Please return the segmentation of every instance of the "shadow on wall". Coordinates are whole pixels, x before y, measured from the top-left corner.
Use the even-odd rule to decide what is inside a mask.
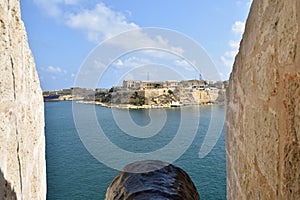
[[[0,170],[0,199],[6,200],[7,199],[11,200],[15,200],[17,199],[16,194],[12,187],[11,188],[11,184],[6,180],[5,181],[4,175],[1,169]]]

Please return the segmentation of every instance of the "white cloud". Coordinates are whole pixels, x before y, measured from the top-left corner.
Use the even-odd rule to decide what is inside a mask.
[[[249,8],[251,5],[253,1],[254,0],[249,0],[245,2],[245,0],[236,0],[235,2],[237,7],[241,7],[245,8],[243,7]]]
[[[94,65],[95,70],[103,70],[106,66],[106,65],[97,59],[96,58],[93,62],[93,67]]]
[[[102,40],[109,38],[118,34],[122,32],[134,29],[139,28],[139,26],[132,22],[128,22],[126,16],[122,13],[114,11],[101,2],[95,5],[94,9],[82,9],[81,0],[33,0],[34,2],[42,11],[50,16],[63,21],[67,26],[76,29],[82,30],[86,33],[89,40],[97,43]],[[130,11],[126,11],[126,14],[130,16]],[[79,11],[74,13],[73,10]]]
[[[49,73],[59,75],[65,75],[67,74],[67,70],[63,70],[63,69],[59,67],[49,66],[45,68],[42,68],[43,71]]]
[[[98,3],[94,9],[89,10],[85,9],[77,13],[70,13],[65,16],[65,20],[66,25],[72,28],[82,30],[86,32],[89,40],[94,42],[98,42],[104,39],[109,38],[118,34],[122,32],[134,29],[139,28],[135,23],[131,22],[127,22],[126,17],[122,13],[116,12],[107,7],[102,3]]]
[[[224,66],[228,67],[230,70],[233,65],[235,57],[237,54],[239,49],[240,41],[245,30],[245,25],[246,23],[242,21],[235,21],[231,28],[231,31],[235,34],[235,38],[239,37],[238,38],[237,40],[230,40],[228,44],[229,46],[228,50],[220,57],[220,59]],[[236,0],[236,5],[240,7],[243,6],[243,7],[247,7],[248,10],[251,5],[253,0],[242,1],[240,0]]]
[[[182,49],[179,47],[175,47],[168,43],[170,42],[161,36],[159,34],[156,38],[156,40],[160,48],[168,49],[169,50],[180,55],[182,55],[184,53],[183,49]]]
[[[220,59],[224,66],[231,68],[233,65],[235,57],[238,52],[239,48],[240,40],[230,40],[228,44],[229,45],[229,49],[222,55]],[[237,21],[232,25],[232,32],[235,32],[233,33],[238,34],[239,38],[241,39],[243,33],[245,28],[245,22]]]
[[[152,65],[142,66],[138,68],[134,68],[129,71],[124,75],[123,73],[122,76],[122,80],[148,80],[157,81],[176,80],[182,80],[187,78],[183,74],[167,65],[161,64],[150,64]]]
[[[244,32],[245,26],[245,22],[237,21],[232,25],[232,31],[237,34],[242,34]]]
[[[121,36],[123,37],[117,37],[111,40],[106,41],[111,45],[121,47],[125,49],[131,50],[132,49],[140,49],[144,54],[157,58],[163,58],[167,59],[174,58],[174,54],[183,55],[184,51],[182,48],[174,46],[165,38],[164,38],[160,35],[159,34],[159,29],[156,35],[150,36],[149,36],[147,32],[142,29],[137,29],[134,31],[128,32],[123,35]],[[170,51],[172,53],[170,53],[166,51]]]
[[[232,67],[233,65],[234,59],[233,61],[232,57],[228,57],[224,55],[225,56],[221,56],[221,60],[223,64],[227,67]]]
[[[238,50],[240,44],[239,43],[241,42],[237,41],[230,40],[229,42],[229,46],[233,49]]]
[[[135,68],[151,64],[152,62],[148,59],[138,57],[134,56],[130,57],[124,60],[119,59],[115,61],[112,65],[118,68],[124,67]]]
[[[237,53],[238,53],[239,47],[239,41],[235,41],[231,40],[229,41],[229,45],[230,49],[229,50],[225,52],[223,56],[221,56],[221,60],[223,64],[227,67],[232,67],[233,65],[234,60]]]
[[[183,54],[182,48],[173,46],[164,38],[157,33],[155,36],[150,36],[137,25],[133,22],[129,22],[125,15],[130,15],[130,11],[126,11],[125,14],[112,10],[103,3],[98,3],[91,9],[81,9],[79,2],[83,0],[34,0],[36,4],[40,6],[45,12],[59,20],[62,20],[65,25],[71,28],[85,32],[88,40],[95,43],[98,43],[104,40],[130,30],[137,30],[132,32],[125,37],[112,40],[109,40],[110,44],[127,49],[134,48],[146,47],[150,47],[160,49],[166,49],[174,53]],[[162,57],[166,56],[166,53],[162,54],[155,50],[154,54],[157,57]],[[74,10],[78,12],[73,12],[69,7],[79,4]]]
[[[192,71],[194,71],[195,70],[193,66],[194,65],[196,64],[194,63],[191,64],[186,61],[187,60],[182,59],[178,59],[174,61],[174,65],[179,66],[177,67],[182,67],[187,70]]]
[[[122,60],[120,59],[119,59],[112,64],[118,67],[120,67],[124,66],[124,64]]]
[[[191,65],[187,62],[188,61],[183,60],[176,60],[175,59],[174,64],[178,66],[187,67]]]
[[[238,7],[242,5],[242,1],[241,0],[237,0],[236,3],[236,4]]]
[[[252,5],[253,0],[249,0],[246,5],[249,7]]]
[[[82,0],[33,0],[34,2],[43,12],[52,17],[59,18],[61,18],[64,12],[63,11],[62,6],[74,6],[79,4]]]
[[[64,0],[64,3],[67,5],[76,5],[80,3],[80,0]]]
[[[62,0],[33,0],[35,4],[41,8],[43,12],[51,16],[52,17],[58,17],[62,14],[62,10],[60,8],[59,4],[63,2]]]

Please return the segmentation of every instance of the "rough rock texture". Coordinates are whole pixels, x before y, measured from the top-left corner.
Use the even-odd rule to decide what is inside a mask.
[[[45,153],[44,120],[42,92],[41,90],[32,55],[28,45],[25,29],[20,17],[20,2],[17,0],[0,0],[0,70],[1,74],[0,81],[0,175],[0,199],[46,199],[46,176]]]
[[[227,131],[227,199],[300,199],[300,0],[254,0],[252,5],[239,51],[235,61],[228,91],[228,103],[226,127]]]
[[[181,169],[172,165],[167,164],[160,161],[140,161],[126,166],[123,171],[118,174],[112,182],[107,190],[106,196],[106,200],[123,199],[129,199],[142,200],[146,199],[153,200],[170,199],[199,200],[200,198],[196,189],[192,181],[188,175]]]
[[[194,97],[195,98],[197,103],[201,103],[203,104],[212,102],[217,103],[224,103],[225,101],[225,90],[221,90],[217,89],[219,90],[211,90],[207,91],[199,90],[193,90],[192,93]]]

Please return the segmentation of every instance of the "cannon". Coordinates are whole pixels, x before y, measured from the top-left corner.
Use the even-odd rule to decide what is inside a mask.
[[[200,200],[200,197],[195,186],[187,173],[178,167],[161,161],[153,160],[148,160],[144,161],[139,161],[128,165],[122,169],[114,179],[109,186],[107,190],[105,200],[144,200],[146,199],[151,200],[165,200],[169,199],[184,200]]]

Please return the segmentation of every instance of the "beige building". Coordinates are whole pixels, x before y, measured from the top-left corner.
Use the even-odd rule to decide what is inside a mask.
[[[123,80],[123,89],[125,89],[136,90],[140,88],[142,81],[138,80]]]

